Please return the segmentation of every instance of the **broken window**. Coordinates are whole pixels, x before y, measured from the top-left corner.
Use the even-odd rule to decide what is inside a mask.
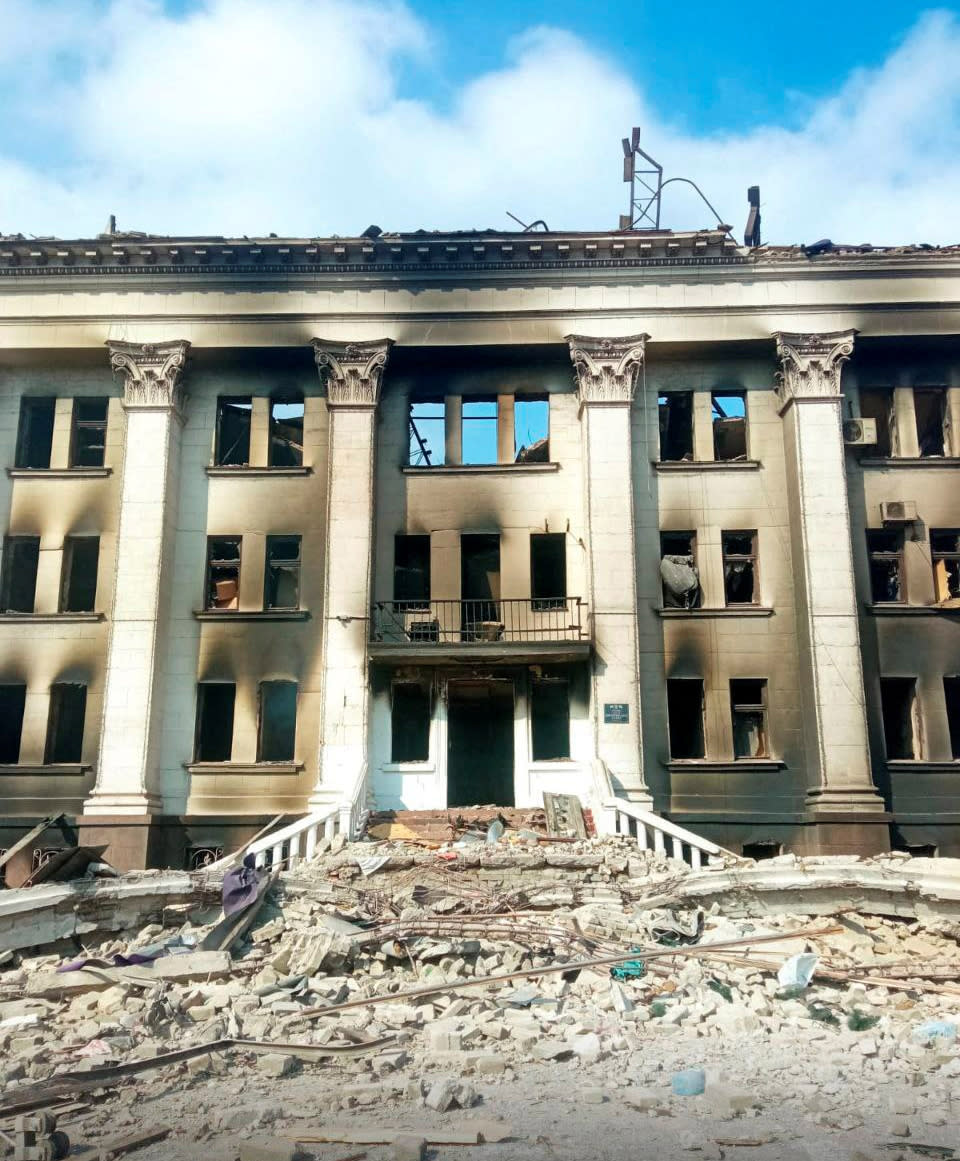
[[[56,400],[52,397],[21,398],[15,467],[26,469],[46,469],[50,468]]]
[[[498,403],[495,397],[464,399],[462,403],[462,437],[461,464],[494,464],[498,462]]]
[[[70,462],[71,467],[103,467],[105,460],[106,438],[108,415],[108,400],[105,396],[97,398],[76,398],[73,403],[73,415]]]
[[[696,562],[696,534],[692,532],[663,532],[660,537],[661,551],[660,572],[661,576],[664,608],[699,608],[701,600],[700,580]]]
[[[734,758],[764,758],[769,756],[766,718],[767,714],[766,702],[767,684],[766,679],[732,679],[730,683],[734,752]]]
[[[19,760],[26,691],[26,684],[0,684],[0,764],[16,764]]]
[[[665,462],[690,461],[694,459],[693,434],[693,392],[675,392],[658,397],[660,460]]]
[[[913,759],[920,756],[920,733],[915,678],[881,678],[881,697],[884,735],[887,760]]]
[[[87,690],[85,685],[78,683],[56,683],[50,687],[50,702],[45,752],[45,764],[68,763],[77,763],[81,761]]]
[[[950,737],[951,755],[952,759],[960,759],[960,676],[950,676],[943,679],[946,709]]]
[[[217,403],[217,418],[215,464],[221,466],[245,466],[249,464],[252,409],[252,397],[219,397]]]
[[[280,680],[261,682],[259,689],[259,718],[257,762],[290,762],[294,760],[295,746],[298,686],[296,682]]]
[[[564,533],[546,533],[530,535],[532,610],[536,612],[566,608],[566,538]]]
[[[40,538],[33,536],[14,536],[4,538],[3,548],[2,569],[0,573],[0,613],[33,613],[34,608],[40,545]]]
[[[873,603],[901,602],[903,598],[903,553],[904,539],[902,530],[886,530],[868,529],[866,534],[868,551],[871,589],[871,599]]]
[[[702,679],[667,679],[667,691],[670,758],[675,759],[702,759],[705,755],[704,706],[704,683]]]
[[[272,535],[266,537],[264,600],[264,608],[268,610],[297,610],[300,604],[301,537],[294,535]],[[236,574],[237,592],[239,585],[239,561],[240,545],[237,539],[237,555]]]
[[[205,595],[205,610],[237,610],[239,606],[239,589],[241,554],[241,537],[207,537],[207,561]]]
[[[756,604],[758,588],[757,551],[757,531],[737,531],[721,533],[725,597],[726,605],[747,604]]]
[[[871,388],[859,390],[860,417],[875,420],[877,440],[874,453],[879,457],[890,457],[892,453],[892,434],[894,430],[893,388]]]
[[[934,573],[936,600],[942,602],[954,599],[960,599],[960,529],[931,529],[930,539]]]
[[[93,612],[95,608],[100,540],[97,536],[71,536],[64,539],[63,564],[60,603],[60,612]]]
[[[939,457],[945,454],[946,391],[941,388],[918,388],[913,390],[919,453],[920,457]]]
[[[197,688],[197,709],[194,760],[198,762],[228,762],[232,755],[232,744],[236,687],[234,683],[218,682],[200,682]]]
[[[423,682],[394,682],[391,688],[391,761],[395,763],[428,761],[429,756],[431,709],[430,686]]]
[[[566,680],[533,679],[530,689],[530,703],[532,759],[538,761],[570,759],[570,723],[569,684]]]
[[[514,400],[514,419],[515,463],[549,462],[550,457],[549,442],[549,399],[545,396],[516,396]]]
[[[441,399],[411,401],[409,409],[409,434],[408,463],[412,466],[434,466],[443,465],[445,461],[445,401]]]
[[[712,397],[714,460],[727,461],[746,460],[747,454],[745,392],[713,392]]]
[[[430,536],[397,534],[394,543],[394,573],[393,592],[394,602],[400,605],[403,610],[410,611],[429,609],[431,580]]]
[[[303,463],[304,405],[302,396],[295,397],[285,396],[270,399],[269,439],[269,467],[300,467]]]

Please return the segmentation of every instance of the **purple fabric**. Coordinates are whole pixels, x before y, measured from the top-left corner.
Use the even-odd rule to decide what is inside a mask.
[[[223,883],[223,916],[228,917],[244,910],[252,904],[257,897],[260,883],[260,877],[255,867],[254,855],[246,855],[240,867],[225,873]]]
[[[117,954],[113,955],[110,960],[93,958],[82,959],[61,965],[55,970],[59,973],[77,971],[87,967],[98,967],[103,968],[133,966],[150,963],[164,954],[165,949],[149,953],[132,953],[128,956]]]

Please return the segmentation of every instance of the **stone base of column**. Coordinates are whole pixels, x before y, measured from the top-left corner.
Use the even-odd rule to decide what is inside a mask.
[[[104,792],[100,793],[96,792],[84,803],[84,816],[128,816],[132,817],[151,816],[159,813],[162,808],[162,800],[159,795],[143,792],[129,794]]]
[[[832,786],[809,789],[806,796],[806,810],[814,821],[825,815],[867,814],[872,816],[883,815],[887,817],[885,803],[875,788],[859,786]]]
[[[155,817],[147,815],[136,817],[126,814],[98,814],[81,816],[77,821],[80,845],[90,847],[106,846],[103,859],[118,871],[142,870],[151,867],[167,865],[167,860],[163,859],[158,848],[160,837]]]
[[[850,816],[830,820],[820,819],[815,824],[802,828],[792,849],[798,855],[826,855],[869,856],[889,852],[891,848],[888,816]]]

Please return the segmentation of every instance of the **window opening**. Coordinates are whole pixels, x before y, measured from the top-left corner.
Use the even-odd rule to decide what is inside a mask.
[[[727,605],[744,604],[755,604],[757,600],[757,531],[722,532],[722,550],[724,575],[725,600]]]
[[[702,679],[667,679],[667,690],[670,758],[675,759],[700,759],[705,757],[704,703],[704,683]]]
[[[278,398],[270,400],[269,445],[269,467],[301,467],[303,462],[304,402],[301,398]]]
[[[760,861],[779,857],[782,852],[782,844],[772,840],[760,840],[755,842],[742,844],[742,854],[745,858],[749,858]]]
[[[229,761],[231,757],[236,687],[234,683],[214,682],[200,682],[197,688],[197,714],[195,740],[195,762],[220,762]]]
[[[95,608],[100,540],[97,536],[74,536],[65,538],[63,560],[63,575],[60,599],[60,611],[65,612],[93,612]]]
[[[0,572],[0,611],[7,613],[33,613],[34,609],[40,546],[40,537],[6,537],[3,546],[2,572]]]
[[[498,462],[498,436],[497,425],[498,404],[496,398],[464,399],[462,403],[462,437],[461,460],[462,464],[494,464]]]
[[[714,456],[716,460],[728,461],[745,460],[747,455],[745,392],[728,393],[714,392],[712,398]]]
[[[881,698],[885,747],[888,760],[909,760],[920,756],[919,738],[920,734],[915,678],[881,678]]]
[[[87,689],[85,685],[77,683],[56,683],[50,687],[50,703],[45,753],[45,764],[81,762]]]
[[[391,761],[395,763],[408,762],[426,762],[429,757],[431,714],[430,686],[422,683],[408,682],[395,682],[391,688]]]
[[[936,595],[936,601],[941,602],[960,598],[960,530],[956,529],[930,530],[930,536]]]
[[[531,584],[532,610],[536,612],[566,608],[567,585],[566,572],[566,536],[562,533],[547,533],[543,534],[531,534],[530,540],[531,560]]]
[[[867,538],[871,591],[871,599],[873,603],[903,602],[903,553],[904,539],[902,530],[885,530],[867,529]]]
[[[689,609],[699,607],[701,602],[700,578],[696,563],[696,535],[692,532],[663,532],[660,537],[661,545],[661,557],[660,568],[664,607]]]
[[[891,388],[870,388],[860,390],[859,395],[860,413],[861,417],[874,420],[876,424],[877,441],[875,447],[875,454],[879,457],[887,458],[892,455],[893,447],[892,434],[894,430],[895,418],[893,402],[893,393]]]
[[[404,611],[415,611],[429,609],[431,580],[430,535],[415,535],[397,534],[394,541],[394,575],[393,592],[394,602],[400,604]]]
[[[504,628],[500,621],[500,536],[495,534],[466,534],[461,537],[461,570],[462,626],[468,640],[500,639]]]
[[[767,682],[763,679],[735,679],[730,682],[734,751],[734,758],[764,758],[769,756],[768,743],[766,695]]]
[[[301,536],[272,535],[266,537],[266,572],[264,590],[264,608],[270,610],[294,610],[300,607],[301,542]],[[236,585],[238,594],[239,578],[239,540],[237,543]]]
[[[26,684],[0,684],[0,764],[15,764],[19,762],[26,692]]]
[[[914,390],[914,401],[919,452],[921,457],[939,457],[945,455],[945,437],[946,391],[939,388],[919,388]]]
[[[209,537],[207,543],[207,570],[205,594],[205,608],[209,610],[237,610],[239,606],[239,589],[241,554],[241,537]]]
[[[298,686],[296,682],[282,680],[262,682],[259,688],[258,762],[290,762],[294,760],[295,748]]]
[[[693,392],[676,392],[658,396],[660,459],[665,462],[692,461],[694,456],[693,433]]]
[[[445,463],[445,402],[441,399],[411,401],[409,409],[409,432],[408,463],[412,466],[439,466]]]
[[[960,676],[946,676],[943,680],[947,718],[948,719],[951,753],[952,759],[960,759]]]
[[[108,400],[105,396],[96,398],[76,398],[73,403],[73,419],[71,441],[71,467],[103,467],[105,460],[106,438],[108,419]]]
[[[52,397],[39,397],[21,399],[15,467],[25,469],[49,469],[51,458],[56,399]]]
[[[535,679],[531,683],[530,691],[531,701],[531,725],[532,757],[533,761],[544,761],[570,759],[570,720],[569,685],[567,681]]]
[[[547,397],[516,396],[514,400],[515,463],[549,462],[550,457],[549,440],[549,401]]]
[[[218,397],[216,444],[215,463],[220,466],[247,466],[249,462],[252,413],[252,397]]]

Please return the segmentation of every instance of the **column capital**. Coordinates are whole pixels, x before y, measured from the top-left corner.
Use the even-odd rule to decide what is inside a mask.
[[[797,399],[835,399],[840,397],[840,380],[842,364],[852,355],[857,330],[818,334],[804,334],[777,332],[773,335],[782,369],[777,374],[777,391],[784,406]]]
[[[122,375],[124,380],[123,406],[127,409],[136,408],[169,408],[181,413],[187,399],[182,390],[181,379],[190,345],[185,339],[156,343],[133,343],[118,341],[107,341],[112,371]]]
[[[599,403],[630,404],[634,399],[638,373],[644,362],[646,342],[650,337],[646,333],[626,337],[606,338],[572,335],[566,336],[577,379],[580,405]]]
[[[357,408],[376,407],[379,401],[384,370],[394,341],[387,339],[346,343],[314,338],[312,342],[316,363],[321,380],[326,389],[328,406]]]

